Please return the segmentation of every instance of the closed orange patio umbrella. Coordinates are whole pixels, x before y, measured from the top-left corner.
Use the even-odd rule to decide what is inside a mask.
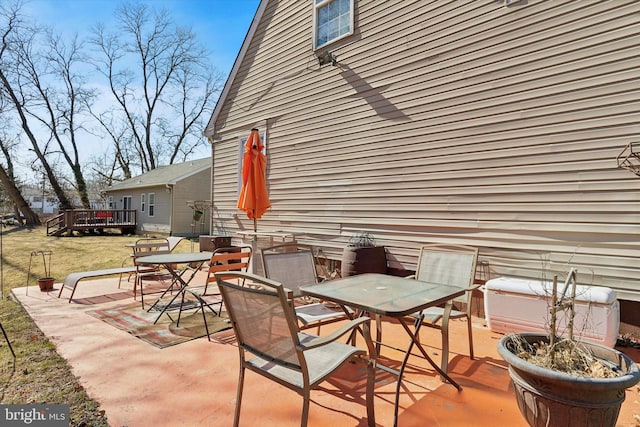
[[[253,219],[254,225],[254,232],[257,232],[257,219],[261,218],[270,206],[269,198],[266,181],[267,158],[263,152],[264,146],[260,138],[258,129],[252,129],[244,146],[245,150],[243,155],[242,174],[242,186],[237,206],[240,209],[246,212],[248,218]]]

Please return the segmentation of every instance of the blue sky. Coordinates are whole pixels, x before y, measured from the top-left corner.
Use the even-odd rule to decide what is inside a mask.
[[[261,0],[128,0],[132,3],[146,3],[150,8],[167,10],[177,25],[191,28],[199,40],[209,51],[209,60],[223,76],[225,81],[233,65],[259,4]],[[24,0],[23,14],[31,18],[39,24],[51,27],[54,32],[69,36],[77,33],[80,39],[89,35],[92,27],[101,22],[108,28],[113,28],[112,22],[116,10],[124,0]],[[109,142],[100,138],[85,136],[79,148],[81,160],[88,161],[94,154],[103,152],[109,146]],[[194,158],[210,156],[210,148],[205,143],[196,154]],[[18,170],[25,166],[25,174],[23,178],[28,180],[30,175],[28,165],[17,164]],[[24,156],[28,163],[31,163],[31,156]]]
[[[163,8],[170,12],[173,18],[179,25],[191,27],[198,37],[209,49],[212,63],[227,77],[232,66],[259,4],[261,0],[151,0],[143,1],[133,0],[134,3],[145,3],[154,8]],[[40,23],[51,26],[56,30],[70,33],[87,34],[90,28],[98,22],[108,24],[117,8],[122,2],[118,0],[26,0],[28,14],[36,18]]]

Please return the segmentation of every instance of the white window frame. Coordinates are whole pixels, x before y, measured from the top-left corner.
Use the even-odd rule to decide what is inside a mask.
[[[354,33],[354,0],[314,0],[313,9],[313,51],[317,50],[327,46]],[[319,30],[319,26],[324,23],[319,22],[319,11],[323,8],[336,1],[347,1],[349,4],[349,31],[327,40],[320,45],[318,39]]]
[[[238,157],[237,186],[237,196],[239,196],[242,186],[242,182],[243,156],[245,151],[244,146],[249,136],[249,134],[238,137],[239,144]],[[261,131],[263,132],[259,132],[260,138],[263,144],[264,148],[262,151],[265,155],[267,151],[267,135],[265,131]]]
[[[149,193],[148,196],[148,216],[150,217],[154,217],[155,215],[155,193]]]
[[[141,194],[140,205],[140,210],[141,212],[145,212],[146,200],[146,194],[144,193]]]
[[[108,208],[111,209],[115,209],[114,200],[113,196],[109,195],[111,196],[108,196]]]

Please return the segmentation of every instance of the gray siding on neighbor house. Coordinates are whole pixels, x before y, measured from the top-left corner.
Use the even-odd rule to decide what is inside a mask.
[[[612,286],[626,299],[640,299],[640,177],[617,167],[616,157],[629,142],[640,140],[640,46],[640,1],[521,1],[507,8],[502,1],[356,1],[355,34],[329,47],[339,64],[320,67],[312,51],[311,2],[269,1],[213,125],[207,131],[213,143],[213,200],[218,212],[213,224],[232,231],[253,226],[236,208],[239,138],[255,127],[267,132],[268,178],[272,207],[259,221],[259,229],[298,231],[300,241],[316,245],[336,259],[354,232],[367,231],[390,250],[392,267],[413,268],[420,243],[447,242],[479,246],[482,258],[490,261],[492,274],[534,277],[568,271],[568,264],[578,267],[580,283]]]
[[[194,201],[199,201],[208,200],[207,194],[207,189],[210,188],[210,169],[191,175],[177,182],[173,187],[173,220],[172,231],[174,235],[186,236],[199,235],[201,234],[208,235],[210,223],[209,217],[210,213],[208,209],[204,211],[204,214],[200,221],[194,223],[193,216],[194,211],[191,207]]]
[[[188,236],[204,234],[209,235],[209,210],[205,211],[204,220],[193,225],[193,210],[188,202],[201,201],[207,197],[207,190],[210,185],[210,169],[195,173],[184,178],[171,185],[165,184],[158,186],[121,190],[112,190],[107,194],[113,196],[117,209],[122,209],[123,204],[120,199],[124,196],[132,196],[132,209],[137,210],[138,228],[139,233],[155,233],[170,234],[180,236]],[[148,210],[149,193],[155,193],[155,215],[151,217]],[[142,193],[146,194],[146,205],[145,212],[141,212],[141,206],[140,197]]]
[[[106,195],[114,197],[115,209],[123,209],[122,197],[131,195],[132,201],[131,209],[137,210],[137,232],[142,234],[151,233],[155,233],[170,234],[171,200],[171,194],[166,192],[164,186],[136,188],[109,191]],[[155,193],[155,205],[153,217],[149,215],[149,193]],[[141,194],[145,193],[146,204],[144,213],[141,210]]]
[[[122,210],[123,206],[121,199],[123,195],[132,195],[132,208],[138,210],[138,231],[145,234],[156,233],[168,234],[180,236],[189,236],[201,234],[209,234],[209,197],[211,185],[211,158],[205,158],[159,167],[133,178],[115,184],[106,191],[108,196],[113,196],[116,201],[116,207]],[[206,206],[205,221],[193,226],[193,201],[200,201],[199,206]],[[155,215],[151,217],[148,209],[149,193],[155,193]],[[141,212],[141,206],[140,197],[143,193],[147,195],[145,212]]]

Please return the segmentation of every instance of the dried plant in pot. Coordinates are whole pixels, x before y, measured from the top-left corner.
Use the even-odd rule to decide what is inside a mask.
[[[576,280],[576,270],[572,268],[562,290],[558,293],[556,276],[554,279],[550,305],[550,325],[548,334],[525,333],[505,335],[499,342],[498,350],[502,358],[507,362],[519,409],[530,426],[565,427],[569,426],[590,427],[615,426],[621,406],[625,398],[625,390],[640,381],[640,372],[636,364],[624,354],[614,349],[574,339],[573,332]],[[557,320],[559,312],[568,313],[567,336],[561,336],[558,331]]]

